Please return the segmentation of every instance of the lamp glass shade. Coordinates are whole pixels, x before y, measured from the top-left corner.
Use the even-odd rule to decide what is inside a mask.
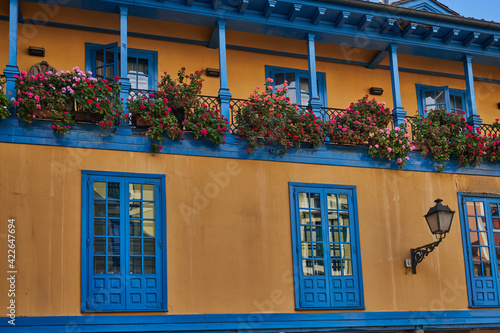
[[[449,207],[441,204],[442,199],[437,199],[434,207],[430,208],[428,213],[425,216],[427,222],[432,234],[446,234],[450,229],[454,213]]]

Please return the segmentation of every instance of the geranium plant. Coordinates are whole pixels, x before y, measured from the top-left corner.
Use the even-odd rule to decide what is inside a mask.
[[[74,92],[73,87],[74,82],[71,75],[65,72],[59,73],[48,72],[30,76],[23,70],[20,75],[16,75],[15,86],[17,90],[17,96],[14,104],[17,108],[17,116],[30,123],[37,118],[53,120],[52,130],[59,134],[66,134],[68,129],[74,124],[73,117],[73,100],[72,96]]]
[[[409,136],[410,128],[405,120],[406,128],[401,128],[399,127],[380,129],[374,133],[370,140],[372,144],[369,147],[369,154],[373,157],[379,156],[380,157],[389,160],[395,160],[399,167],[399,168],[403,168],[408,160],[410,159],[408,154],[415,149],[415,148],[410,139],[410,134]]]
[[[159,90],[165,92],[165,96],[169,101],[169,105],[172,109],[176,109],[195,106],[197,102],[197,97],[201,92],[203,79],[202,76],[204,72],[203,70],[198,70],[193,73],[187,74],[184,66],[177,73],[176,77],[174,79],[169,73],[165,72],[158,85]]]
[[[255,148],[263,146],[264,142],[275,143],[280,147],[279,152],[284,154],[293,147],[299,148],[302,141],[311,142],[313,146],[317,146],[321,145],[324,138],[324,128],[321,120],[310,111],[303,110],[296,106],[292,105],[289,99],[286,95],[288,88],[286,80],[283,88],[278,88],[274,92],[271,84],[273,79],[267,78],[265,88],[259,87],[252,93],[247,101],[240,103],[240,107],[237,111],[235,117],[238,128],[238,134],[247,140],[249,147],[246,152],[252,153]]]
[[[77,111],[89,113],[98,114],[103,117],[97,122],[101,129],[108,129],[114,126],[116,121],[120,121],[123,116],[122,104],[119,95],[121,90],[118,76],[114,77],[114,80],[98,79],[91,76],[91,72],[85,73],[75,66],[74,71],[74,78],[75,83],[73,86],[75,103],[76,101]]]
[[[151,150],[156,153],[162,149],[160,142],[165,135],[173,140],[180,140],[184,132],[179,128],[179,124],[177,119],[169,106],[169,101],[163,92],[159,91],[156,91],[141,95],[133,99],[129,99],[127,104],[130,112],[134,117],[138,116],[147,121],[150,125],[147,130],[146,135],[149,139],[151,143]]]
[[[6,118],[11,115],[10,114],[9,107],[13,106],[12,105],[11,102],[4,92],[4,87],[5,81],[3,80],[1,81],[0,82],[0,120]]]
[[[185,129],[191,131],[196,139],[204,137],[211,141],[215,145],[225,144],[225,134],[228,130],[229,124],[228,120],[221,114],[220,110],[216,109],[205,104],[201,104],[201,106],[194,109],[193,113],[189,113],[184,121]]]
[[[391,113],[389,109],[385,107],[385,103],[378,103],[375,99],[369,100],[367,95],[355,103],[351,103],[349,107],[342,112],[334,116],[326,124],[326,131],[328,136],[333,143],[362,145],[367,142],[370,137],[381,129],[385,129],[391,121]]]
[[[431,154],[434,160],[438,165],[437,170],[441,171],[445,168],[446,162],[452,157],[456,157],[460,163],[461,167],[471,164],[480,164],[487,151],[487,143],[478,130],[467,124],[463,116],[464,110],[461,114],[449,113],[445,110],[435,109],[437,110],[425,111],[428,117],[420,116],[420,120],[416,125],[417,141],[421,143],[422,147],[422,154],[424,157]]]

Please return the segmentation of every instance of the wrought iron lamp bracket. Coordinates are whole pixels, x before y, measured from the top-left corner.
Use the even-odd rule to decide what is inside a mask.
[[[436,241],[432,243],[413,249],[411,249],[411,258],[412,274],[416,274],[416,267],[418,263],[422,262],[425,257],[429,255],[440,243],[445,237],[447,235],[445,234],[442,236]]]

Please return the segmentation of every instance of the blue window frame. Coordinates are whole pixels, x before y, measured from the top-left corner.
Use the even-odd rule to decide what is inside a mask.
[[[276,67],[270,66],[266,66],[266,77],[274,79],[273,86],[275,88],[283,88],[283,84],[285,80],[288,82],[288,88],[287,97],[289,97],[292,104],[307,106],[309,102],[310,96],[309,73],[304,70]],[[318,94],[321,104],[325,107],[327,106],[326,93],[326,77],[325,73],[317,72],[317,80]]]
[[[424,110],[428,111],[438,109],[447,110],[447,112],[461,114],[462,112],[467,110],[466,94],[465,90],[451,89],[446,86],[438,87],[419,85],[417,85],[418,105],[420,114],[425,115]]]
[[[296,183],[289,183],[290,198],[295,287],[295,301],[297,309],[355,309],[364,308],[361,265],[360,258],[357,214],[356,191],[355,186],[344,186]]]
[[[164,176],[156,175],[109,173],[93,171],[83,171],[82,182],[82,312],[151,311],[166,310],[166,257],[164,247],[166,241],[165,225],[161,222],[165,221],[164,188]]]
[[[131,84],[131,89],[142,90],[155,90],[158,81],[157,64],[157,52],[137,49],[128,49],[127,74]],[[118,42],[106,45],[86,43],[86,70],[90,70],[96,78],[103,78],[112,79],[116,76],[119,76],[120,62]]]
[[[481,194],[459,193],[459,197],[462,228],[462,235],[464,246],[464,256],[468,283],[469,307],[496,307],[500,306],[499,288],[500,284],[499,278],[500,264],[500,195],[489,195]]]

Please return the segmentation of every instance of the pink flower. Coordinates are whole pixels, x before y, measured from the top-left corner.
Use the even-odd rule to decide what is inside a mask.
[[[387,149],[388,152],[391,152],[392,150],[391,146],[390,148],[389,146]]]
[[[206,136],[208,133],[209,132],[205,129],[201,129],[201,131],[200,131],[203,136]]]
[[[375,144],[375,148],[379,148],[379,145],[377,144]]]
[[[398,158],[397,161],[398,164],[401,164],[402,163],[402,159],[400,158]]]

